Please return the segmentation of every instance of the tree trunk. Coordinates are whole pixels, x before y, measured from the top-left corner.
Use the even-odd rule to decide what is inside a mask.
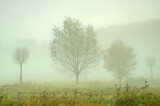
[[[151,80],[152,82],[153,78],[152,68],[150,69],[151,75]]]
[[[119,75],[118,77],[120,78],[118,78],[119,82],[119,86],[121,83],[121,79],[122,81],[120,70],[118,71]]]
[[[119,84],[121,84],[121,76],[119,76]]]
[[[20,64],[20,85],[22,85],[22,64]]]
[[[78,86],[79,74],[77,74],[76,77],[76,85]]]

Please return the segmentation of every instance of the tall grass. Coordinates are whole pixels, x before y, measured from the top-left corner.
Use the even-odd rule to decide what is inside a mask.
[[[33,84],[29,84],[21,86],[15,85],[0,86],[0,105],[5,106],[23,106],[21,105],[28,106],[76,106],[74,105],[81,106],[104,106],[108,105],[123,106],[133,106],[142,105],[153,106],[160,105],[160,93],[155,93],[160,91],[160,88],[156,87],[157,88],[151,88],[145,81],[144,86],[140,87],[133,86],[133,87],[128,84],[124,86],[119,85],[115,85],[115,87],[105,87],[100,86],[100,87],[95,86],[89,87],[80,87],[76,88],[70,87],[56,87],[53,85],[49,84],[49,85],[45,84],[43,85]]]

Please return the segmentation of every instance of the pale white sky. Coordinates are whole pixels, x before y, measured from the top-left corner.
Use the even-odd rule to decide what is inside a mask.
[[[68,16],[79,19],[83,24],[91,24],[96,28],[103,27],[107,27],[113,25],[122,24],[126,24],[136,22],[142,22],[151,19],[156,19],[160,18],[160,0],[0,0],[0,35],[1,37],[0,42],[9,42],[13,41],[17,39],[30,38],[36,39],[38,42],[49,41],[52,39],[52,30],[53,26],[61,26],[65,16]]]

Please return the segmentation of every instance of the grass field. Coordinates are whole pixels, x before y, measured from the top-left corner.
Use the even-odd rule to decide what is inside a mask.
[[[106,86],[103,84],[85,84],[78,86],[80,87],[68,86],[67,85],[61,86],[55,85],[48,83],[44,83],[46,84],[25,84],[22,86],[16,85],[10,85],[0,86],[0,105],[5,106],[57,106],[109,106],[138,106],[136,105],[143,106],[160,106],[160,87],[148,87],[148,85],[147,84],[142,87],[130,86],[129,85],[119,86],[110,85]]]

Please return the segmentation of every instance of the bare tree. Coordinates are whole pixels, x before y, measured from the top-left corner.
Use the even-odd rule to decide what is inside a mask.
[[[84,27],[86,26],[82,26],[82,25],[79,21],[75,19],[71,19],[70,17],[66,17],[63,23],[63,30],[60,30],[60,29],[56,27],[53,29],[54,34],[54,38],[55,37],[51,43],[51,48],[50,46],[51,52],[51,57],[53,60],[55,62],[59,64],[58,69],[59,70],[63,72],[68,72],[74,74],[76,77],[76,85],[78,85],[78,83],[79,75],[84,71],[85,71],[93,65],[95,65],[97,62],[99,54],[99,47],[97,43],[96,34],[94,31],[93,27],[91,25]]]
[[[24,64],[27,60],[29,56],[29,50],[27,48],[23,47],[24,48],[17,48],[14,50],[13,57],[15,62],[20,65],[20,83],[22,86],[22,68],[23,62]]]
[[[137,62],[136,62],[135,58],[136,56],[134,52],[133,51],[132,47],[128,46],[127,46],[120,40],[116,40],[115,42],[111,44],[109,48],[104,52],[104,68],[105,68],[110,71],[112,71],[116,78],[118,79],[119,83],[120,84],[123,78],[128,76],[130,71],[134,69]]]
[[[156,61],[155,58],[151,57],[148,57],[146,61],[147,63],[147,65],[150,69],[151,77],[151,82],[153,79],[153,66],[154,66]]]

